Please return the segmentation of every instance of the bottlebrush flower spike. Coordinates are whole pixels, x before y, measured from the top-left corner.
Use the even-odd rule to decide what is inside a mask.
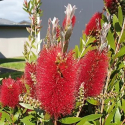
[[[37,72],[36,76],[37,80],[37,92],[38,100],[39,100],[46,111],[47,112],[53,117],[57,120],[61,115],[67,115],[71,113],[74,106],[75,98],[75,83],[76,77],[75,79],[76,73],[76,61],[74,60],[73,53],[72,51],[67,54],[63,54],[62,51],[61,47],[57,46],[53,47],[52,45],[52,47],[48,49],[44,48],[41,52],[39,57],[37,61]]]
[[[26,82],[26,84],[28,84],[30,88],[30,93],[33,98],[35,95],[35,91],[36,77],[36,64],[32,62],[30,65],[30,63],[26,63],[24,75]]]
[[[74,27],[76,20],[76,18],[74,14],[75,14],[75,10],[77,9],[75,5],[74,4],[73,8],[71,4],[68,4],[67,7],[65,6],[66,7],[66,11],[64,12],[66,15],[63,22],[63,28],[67,29],[68,26],[72,25],[72,27]]]
[[[104,0],[106,7],[108,8],[112,7],[112,4],[116,2],[116,0]]]
[[[26,93],[26,91],[27,91],[25,86],[26,82],[24,76],[24,74],[21,78],[17,78],[16,81],[19,85],[20,87],[20,94]]]
[[[88,52],[80,61],[80,74],[78,79],[80,83],[79,85],[79,87],[82,82],[84,85],[85,98],[86,97],[93,97],[98,96],[101,92],[103,88],[105,79],[107,74],[108,64],[108,58],[107,53],[103,51],[101,52],[97,50],[95,50]]]
[[[96,36],[96,35],[99,29],[100,31],[101,27],[101,23],[102,13],[97,12],[97,13],[94,14],[86,26],[85,30],[85,34],[88,35]]]
[[[124,4],[125,2],[121,0],[104,0],[105,4],[105,7],[109,10],[111,14],[116,14],[117,16],[118,11],[118,7],[121,6],[122,8],[123,14],[125,12],[124,9]]]
[[[0,96],[0,100],[3,105],[4,106],[8,106],[13,108],[17,105],[19,101],[19,96],[20,92],[19,88],[20,90],[19,84],[16,83],[15,80],[14,80],[10,78],[6,79],[3,79],[2,82]]]

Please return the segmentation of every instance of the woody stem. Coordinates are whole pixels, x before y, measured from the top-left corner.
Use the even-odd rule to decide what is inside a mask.
[[[57,121],[55,119],[54,121],[54,125],[57,125]]]

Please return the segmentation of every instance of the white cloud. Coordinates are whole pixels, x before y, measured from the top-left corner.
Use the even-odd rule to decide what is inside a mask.
[[[28,14],[23,10],[23,4],[24,0],[2,0],[4,1],[0,1],[0,18],[3,18],[8,19],[15,22],[19,22],[23,20],[29,20]]]

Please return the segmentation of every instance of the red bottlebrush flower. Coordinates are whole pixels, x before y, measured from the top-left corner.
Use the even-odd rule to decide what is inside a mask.
[[[68,54],[63,54],[60,47],[51,47],[48,51],[45,47],[41,52],[40,55],[37,61],[37,72],[36,76],[37,80],[37,93],[38,99],[41,103],[43,108],[52,116],[56,119],[62,115],[66,115],[70,114],[74,106],[75,98],[75,88],[76,66],[76,62],[73,57],[73,52],[69,52]]]
[[[116,0],[104,0],[106,7],[108,8],[112,7],[112,4],[116,2]]]
[[[30,88],[30,93],[33,98],[35,95],[35,86],[36,82],[35,84],[36,80],[36,64],[35,63],[31,63],[30,65],[30,63],[26,63],[24,75],[26,82],[27,86],[28,84]]]
[[[87,35],[91,35],[95,36],[97,32],[97,31],[101,29],[101,23],[102,13],[97,12],[97,13],[94,14],[86,26],[85,33]],[[98,23],[99,23],[99,24],[98,25]]]
[[[19,88],[20,90],[19,84],[16,83],[15,80],[14,80],[10,78],[6,79],[3,79],[2,82],[1,89],[0,100],[3,105],[4,106],[8,106],[13,108],[18,104],[20,91]]]
[[[16,82],[19,84],[20,88],[20,94],[25,93],[26,93],[25,81],[24,74],[21,78],[17,78]]]
[[[67,16],[66,15],[63,21],[63,25],[62,23],[63,27],[64,28],[68,26],[66,25],[70,25],[71,22],[72,26],[73,28],[76,22],[76,16],[73,16],[70,22],[70,20],[67,20]]]
[[[80,85],[79,83],[79,87],[82,82],[84,85],[85,97],[92,97],[96,96],[100,94],[103,88],[105,79],[107,74],[108,64],[108,57],[106,53],[106,52],[103,51],[101,52],[97,50],[95,50],[88,52],[80,61],[80,71],[79,78],[78,78]]]

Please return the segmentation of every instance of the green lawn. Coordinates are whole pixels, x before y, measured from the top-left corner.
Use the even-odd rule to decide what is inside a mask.
[[[15,57],[17,58],[12,58],[0,59],[0,67],[12,69],[17,70],[17,71],[10,72],[4,73],[0,73],[0,78],[6,78],[4,77],[8,78],[10,76],[15,79],[18,77],[20,77],[23,73],[25,66],[25,59],[22,57]]]
[[[25,63],[26,62],[11,62],[7,63],[4,63],[0,64],[1,67],[9,68],[14,69],[21,71],[24,71]]]

